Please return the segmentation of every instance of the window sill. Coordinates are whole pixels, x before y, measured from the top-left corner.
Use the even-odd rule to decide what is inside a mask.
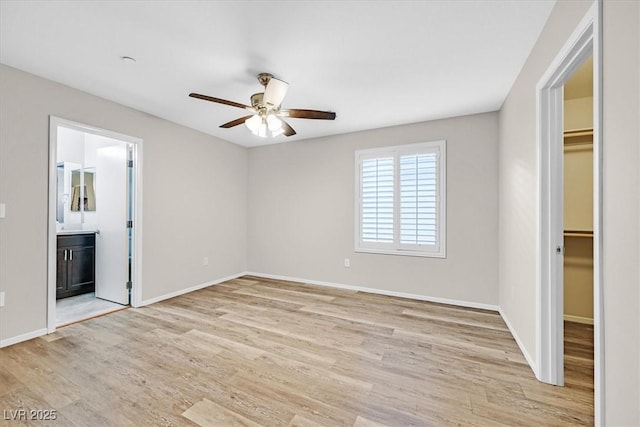
[[[404,256],[418,257],[429,258],[435,258],[446,259],[446,252],[426,252],[406,250],[390,250],[367,248],[360,248],[355,248],[354,252],[359,253],[367,253],[387,255]]]

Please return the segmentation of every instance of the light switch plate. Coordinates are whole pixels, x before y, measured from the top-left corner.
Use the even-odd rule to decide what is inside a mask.
[[[0,307],[4,307],[5,303],[5,292],[0,292]]]
[[[0,218],[5,218],[6,216],[6,204],[4,203],[0,203]]]

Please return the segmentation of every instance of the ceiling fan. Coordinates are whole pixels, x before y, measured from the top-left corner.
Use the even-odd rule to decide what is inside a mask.
[[[256,135],[262,137],[270,136],[274,137],[283,134],[288,137],[297,133],[282,117],[295,118],[329,120],[334,120],[336,116],[335,112],[301,109],[281,109],[281,104],[288,90],[288,83],[278,79],[268,73],[260,73],[257,77],[259,82],[265,87],[264,92],[256,93],[251,96],[251,106],[235,102],[196,93],[190,93],[189,96],[195,98],[240,108],[248,111],[252,114],[233,120],[220,126],[222,128],[229,128],[237,126],[243,123]]]

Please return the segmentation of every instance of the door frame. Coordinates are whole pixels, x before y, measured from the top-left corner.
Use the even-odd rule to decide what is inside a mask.
[[[48,199],[47,282],[47,333],[53,333],[56,329],[56,246],[57,242],[56,225],[56,184],[58,127],[62,126],[83,132],[119,140],[132,145],[133,159],[133,204],[132,269],[131,307],[137,307],[141,305],[142,295],[142,192],[143,139],[111,131],[50,115],[49,120],[49,170]]]
[[[594,379],[595,425],[601,425],[604,419],[604,393],[603,273],[602,202],[603,198],[602,115],[602,0],[597,0],[590,8],[544,74],[536,88],[537,107],[536,122],[537,134],[536,139],[538,162],[538,219],[536,305],[536,343],[538,366],[536,376],[540,381],[557,385],[564,384],[563,267],[564,256],[563,225],[563,158],[564,154],[563,89],[565,83],[589,55],[593,54],[593,197],[594,299]],[[559,246],[561,254],[555,253]]]

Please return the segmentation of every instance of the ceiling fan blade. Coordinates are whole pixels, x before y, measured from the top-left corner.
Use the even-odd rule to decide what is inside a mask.
[[[252,117],[253,117],[253,115],[249,115],[234,120],[219,126],[221,128],[228,128],[235,127],[235,126],[243,124],[246,120]]]
[[[253,107],[239,103],[231,101],[200,94],[194,93],[190,93],[189,96],[195,98],[231,106],[251,111],[255,111]]]
[[[331,112],[314,110],[298,109],[289,109],[287,110],[280,110],[277,115],[279,116],[295,118],[313,119],[330,120],[334,120],[336,117],[336,112]]]
[[[288,123],[283,120],[281,120],[282,122],[282,129],[284,129],[284,130],[283,134],[288,137],[296,134],[296,132]]]
[[[278,79],[272,77],[269,81],[265,89],[263,98],[263,102],[275,108],[279,107],[283,100],[287,92],[288,88],[288,83]]]

